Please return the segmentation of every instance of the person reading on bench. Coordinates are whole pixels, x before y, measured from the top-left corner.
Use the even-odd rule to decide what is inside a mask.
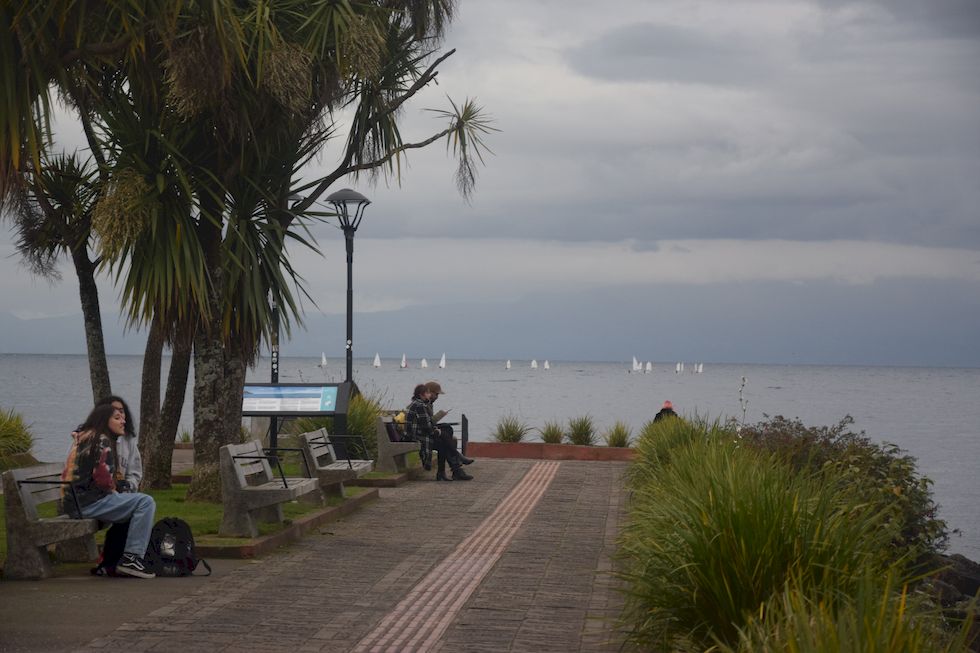
[[[130,522],[123,555],[116,568],[117,573],[143,578],[152,578],[156,575],[147,570],[143,557],[148,545],[155,513],[155,503],[152,497],[140,492],[118,492],[117,488],[124,480],[122,471],[118,465],[117,440],[126,433],[126,413],[109,403],[96,406],[82,425],[69,453],[61,479],[69,484],[62,486],[62,505],[66,513],[75,518],[92,518],[114,523]]]
[[[442,418],[449,412],[443,411],[434,412],[434,404],[440,395],[444,394],[440,384],[434,381],[430,381],[425,384],[428,392],[429,415],[434,425],[441,433],[441,437],[450,456],[454,458],[462,465],[471,465],[474,461],[462,455],[458,449],[458,443],[451,425],[439,423]]]
[[[437,454],[437,469],[436,480],[448,481],[453,480],[470,480],[474,478],[462,470],[462,465],[473,461],[462,458],[456,450],[450,427],[448,439],[445,430],[432,421],[431,391],[427,383],[416,387],[410,404],[406,410],[406,434],[411,438],[435,450]],[[447,461],[452,471],[452,479],[446,476],[445,468]]]

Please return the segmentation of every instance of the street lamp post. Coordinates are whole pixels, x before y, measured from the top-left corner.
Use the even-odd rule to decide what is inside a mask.
[[[346,380],[348,384],[352,383],[352,351],[353,339],[352,324],[353,304],[352,281],[353,243],[355,233],[363,217],[365,208],[371,203],[366,197],[349,188],[345,188],[329,195],[326,200],[333,205],[346,241],[347,267],[347,327],[346,350]]]

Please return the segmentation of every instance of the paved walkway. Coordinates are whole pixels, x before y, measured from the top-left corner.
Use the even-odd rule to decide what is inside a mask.
[[[90,642],[77,641],[65,650],[176,650],[185,653],[196,651],[385,651],[562,652],[619,650],[610,625],[619,603],[609,574],[616,533],[624,505],[622,477],[626,463],[483,460],[469,468],[477,480],[465,483],[410,482],[398,488],[382,490],[380,500],[292,546],[257,562],[234,565],[209,578],[137,580],[86,579],[86,583],[122,583],[128,596],[138,591],[154,592],[155,583],[171,592],[186,582],[187,593],[148,607],[109,633]],[[109,605],[93,606],[91,618],[95,619]]]

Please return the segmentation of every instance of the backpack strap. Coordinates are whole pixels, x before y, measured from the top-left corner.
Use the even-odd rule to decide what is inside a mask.
[[[208,574],[200,574],[206,576],[211,576],[212,572],[210,565],[203,559],[199,559],[197,564],[191,572],[192,576],[199,565],[203,565],[207,570]]]

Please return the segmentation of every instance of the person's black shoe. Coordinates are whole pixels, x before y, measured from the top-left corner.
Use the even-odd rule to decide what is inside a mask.
[[[432,468],[431,461],[423,460],[422,465],[424,470],[427,471],[431,471]]]
[[[473,476],[470,475],[460,468],[458,468],[452,472],[452,480],[457,481],[465,481],[472,480]]]
[[[455,479],[455,475],[454,473],[453,478],[449,478],[444,474],[446,473],[437,472],[435,479],[437,481],[451,481]]]
[[[155,574],[147,569],[143,560],[139,557],[130,553],[124,553],[116,568],[117,573],[119,573],[145,579],[154,578]]]
[[[460,455],[460,460],[461,464],[465,465],[469,465],[476,461],[473,460],[475,459],[468,458],[464,456]]]

